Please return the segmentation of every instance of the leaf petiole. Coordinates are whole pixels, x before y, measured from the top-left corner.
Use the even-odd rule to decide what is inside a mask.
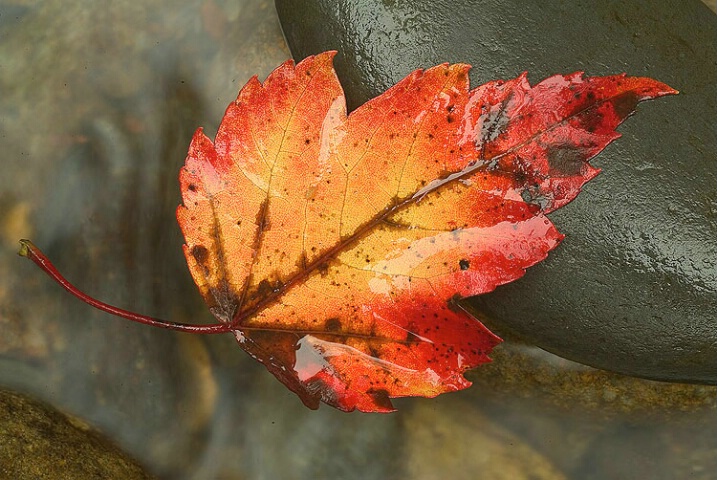
[[[168,321],[143,315],[116,307],[97,300],[81,291],[62,276],[57,269],[38,247],[33,244],[30,240],[22,239],[20,245],[19,255],[30,259],[48,275],[67,291],[84,302],[104,312],[136,322],[160,328],[190,333],[207,334],[227,333],[233,330],[231,325],[222,323],[212,324],[186,324]]]

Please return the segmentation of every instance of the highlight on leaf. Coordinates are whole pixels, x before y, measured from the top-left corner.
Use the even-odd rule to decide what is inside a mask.
[[[522,276],[527,268],[542,260],[564,238],[545,215],[569,203],[598,171],[587,162],[619,136],[615,129],[641,101],[678,92],[653,79],[624,76],[586,77],[582,73],[555,75],[531,87],[525,74],[511,80],[491,82],[470,90],[467,64],[443,65],[413,72],[389,90],[347,115],[343,92],[331,63],[335,52],[325,52],[297,63],[286,61],[262,83],[254,76],[229,106],[213,141],[197,129],[180,173],[182,200],[176,215],[185,239],[184,251],[191,275],[218,324],[184,325],[145,317],[96,301],[69,284],[35,246],[24,240],[21,253],[33,260],[74,295],[107,312],[156,326],[198,333],[232,332],[241,346],[313,409],[322,402],[346,411],[386,412],[393,410],[392,397],[432,396],[469,387],[463,372],[490,360],[487,355],[500,340],[461,308],[460,299],[484,293]]]

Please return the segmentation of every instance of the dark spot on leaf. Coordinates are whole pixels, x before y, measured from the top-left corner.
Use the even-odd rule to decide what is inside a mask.
[[[446,121],[449,123],[453,123],[454,119],[453,115],[447,115],[446,117]]]
[[[520,170],[516,170],[513,175],[514,179],[514,183],[517,185],[522,185],[527,182],[527,177],[526,173]],[[485,181],[485,176],[484,179]]]
[[[263,279],[265,280],[260,281],[257,287],[256,296],[260,298],[264,298],[274,292],[274,288],[269,280]]]
[[[197,187],[196,185],[192,183],[193,184],[189,184],[188,189],[193,192],[195,192],[197,191]]]
[[[329,332],[337,332],[341,330],[342,324],[339,318],[334,317],[326,320],[324,327],[325,330]]]
[[[258,212],[256,218],[256,224],[259,228],[259,232],[266,231],[270,229],[270,223],[268,219],[268,197],[261,204]]]
[[[468,270],[470,266],[470,262],[468,260],[462,259],[459,262],[459,266],[461,270]]]
[[[317,266],[317,270],[318,270],[321,276],[323,276],[327,275],[329,270],[329,266],[328,263],[324,262],[322,262]]]
[[[191,254],[196,260],[199,264],[203,265],[207,262],[209,255],[207,248],[201,245],[195,245],[191,250]]]
[[[366,392],[371,395],[374,401],[374,404],[382,409],[387,410],[392,410],[393,406],[391,403],[388,392],[384,389],[370,389]]]
[[[635,92],[629,91],[615,97],[612,101],[616,113],[622,120],[628,116],[633,113],[639,101],[639,96]]]
[[[567,176],[579,174],[582,170],[585,158],[584,152],[581,148],[570,145],[562,145],[549,148],[547,154],[547,160],[550,167],[550,173],[555,176]]]

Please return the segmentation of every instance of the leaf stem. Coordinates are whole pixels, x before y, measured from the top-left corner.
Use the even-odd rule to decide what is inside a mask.
[[[67,291],[84,302],[104,312],[136,322],[160,328],[198,334],[208,334],[227,333],[233,330],[231,325],[222,323],[212,324],[188,324],[173,322],[151,317],[115,307],[95,299],[81,291],[64,278],[44,253],[29,240],[21,239],[19,255],[30,259],[48,275]]]

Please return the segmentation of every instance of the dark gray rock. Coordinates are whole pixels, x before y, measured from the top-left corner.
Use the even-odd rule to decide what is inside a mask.
[[[487,324],[499,334],[516,334],[551,352],[593,366],[652,379],[717,384],[717,232],[715,107],[715,14],[699,1],[637,0],[524,2],[516,0],[493,1],[275,0],[288,46],[296,59],[333,48],[340,52],[335,62],[351,108],[380,93],[413,70],[444,62],[465,62],[474,65],[471,75],[473,86],[496,78],[510,78],[528,69],[532,83],[552,74],[584,70],[592,76],[624,72],[656,78],[682,91],[679,96],[639,107],[639,115],[619,128],[624,136],[591,162],[604,170],[573,203],[551,215],[552,220],[567,237],[562,246],[518,281],[469,302],[489,317]]]

